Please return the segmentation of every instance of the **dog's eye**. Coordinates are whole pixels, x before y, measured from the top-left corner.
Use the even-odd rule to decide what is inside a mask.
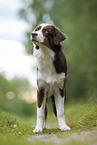
[[[45,32],[45,34],[48,34],[49,33],[46,29]]]
[[[35,30],[35,31],[39,31],[41,28],[41,26],[38,26]]]
[[[44,34],[47,35],[49,34],[49,31],[46,29],[44,29]]]

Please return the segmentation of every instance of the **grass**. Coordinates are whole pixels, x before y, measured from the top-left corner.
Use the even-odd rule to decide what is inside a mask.
[[[58,129],[58,124],[56,119],[54,115],[51,112],[48,116],[47,123],[47,128],[49,129],[45,129],[43,132],[43,134],[34,134],[33,131],[34,127],[31,126],[35,125],[35,121],[36,117],[34,116],[31,117],[33,118],[25,118],[19,117],[9,113],[2,111],[0,111],[0,145],[6,145],[4,144],[11,145],[26,145],[30,144],[29,145],[33,143],[33,145],[36,144],[48,145],[49,144],[48,140],[43,139],[49,137],[50,141],[56,144],[56,141],[56,140],[60,141],[64,140],[63,141],[63,142],[60,142],[60,144],[64,144],[64,142],[68,145],[69,144],[73,145],[74,144],[84,144],[89,145],[94,143],[97,142],[96,136],[97,132],[97,106],[93,101],[91,104],[73,105],[71,105],[65,106],[65,111],[66,121],[67,125],[71,127],[71,131],[69,131],[63,132]],[[86,135],[89,140],[87,140],[84,142],[83,143],[81,139],[80,141],[81,136],[82,138]],[[41,136],[45,138],[41,139],[42,138],[32,138],[35,137],[42,137]],[[66,142],[66,139],[68,139],[70,140]],[[89,136],[93,135],[93,137],[92,138]],[[89,133],[87,134],[83,134],[87,132]],[[57,139],[55,140],[54,142],[53,138]],[[83,133],[82,137],[81,135],[81,133]],[[27,139],[30,138],[30,141]],[[72,137],[75,136],[75,138]],[[77,139],[76,137],[77,134]],[[64,139],[65,137],[65,141]]]

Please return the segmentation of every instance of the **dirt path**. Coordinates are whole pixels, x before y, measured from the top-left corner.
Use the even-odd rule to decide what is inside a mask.
[[[45,134],[39,135],[37,134],[27,139],[32,142],[38,142],[36,143],[42,142],[46,142],[44,143],[50,142],[54,144],[61,144],[65,143],[65,145],[67,144],[74,145],[76,143],[80,143],[84,145],[84,144],[87,145],[97,145],[97,130],[92,130],[94,131],[83,131],[79,133],[75,133],[65,132],[66,133],[61,132],[56,134]]]

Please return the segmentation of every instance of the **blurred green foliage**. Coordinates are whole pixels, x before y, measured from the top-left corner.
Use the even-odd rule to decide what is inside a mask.
[[[27,104],[22,98],[21,100],[19,96],[20,92],[22,92],[26,90],[30,90],[29,91],[31,90],[30,86],[31,87],[29,83],[26,79],[15,78],[12,80],[8,81],[5,77],[4,75],[0,75],[0,109],[10,112],[20,115],[25,116],[25,115],[28,116],[34,115],[35,113],[36,108],[35,107],[36,105],[35,104],[31,105],[33,104]]]
[[[67,39],[66,41],[62,43],[63,47],[63,50],[66,56],[68,65],[68,69],[67,94],[68,92],[67,99],[68,103],[70,100],[75,102],[81,100],[86,100],[92,98],[95,100],[96,97],[97,99],[97,88],[96,90],[97,84],[97,1],[95,0],[78,0],[80,1],[74,0],[30,0],[29,2],[25,0],[22,0],[23,4],[24,4],[22,9],[20,9],[19,13],[20,17],[24,19],[28,24],[28,30],[29,31],[25,32],[27,38],[25,44],[28,54],[32,54],[33,52],[33,46],[30,40],[30,35],[32,30],[40,23],[48,23],[55,24],[63,32],[67,35]],[[32,89],[30,85],[27,80],[18,78],[14,78],[14,79],[10,81],[6,80],[4,75],[0,75],[0,108],[7,111],[15,113],[21,115],[25,115],[29,116],[34,114],[35,110],[35,105],[29,104],[28,104],[21,99],[19,97],[20,92],[25,92],[25,90],[30,90]]]
[[[68,91],[68,100],[74,100],[76,101],[80,99],[87,99],[92,98],[97,96],[97,88],[96,90],[97,84],[97,1],[95,0],[64,0],[30,0],[29,2],[25,0],[22,0],[24,7],[19,11],[19,15],[29,24],[28,32],[26,32],[27,41],[25,43],[28,53],[32,54],[33,52],[33,47],[30,41],[30,35],[32,30],[40,23],[53,23],[58,27],[68,36],[67,40],[63,43],[63,49],[65,54],[67,58],[68,68],[68,83],[67,87]]]
[[[40,23],[48,23],[55,24],[63,32],[67,35],[67,40],[64,42],[62,42],[63,48],[63,50],[66,56],[68,65],[68,70],[67,93],[67,102],[77,102],[83,100],[89,100],[92,98],[93,100],[97,100],[97,88],[96,90],[97,84],[97,1],[95,0],[67,0],[29,0],[31,1],[22,0],[23,4],[23,8],[19,10],[19,16],[25,20],[28,24],[28,30],[29,31],[25,32],[26,38],[25,44],[28,54],[33,54],[33,46],[30,40],[30,35],[32,30]],[[22,99],[19,96],[21,92],[29,91],[33,90],[29,83],[26,79],[16,78],[12,80],[8,81],[3,74],[0,74],[0,109],[14,113],[19,115],[23,115],[30,116],[35,114],[36,112],[36,108],[35,104],[28,104]]]

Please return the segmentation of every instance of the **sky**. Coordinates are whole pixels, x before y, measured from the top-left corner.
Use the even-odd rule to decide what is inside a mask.
[[[36,87],[36,82],[35,67],[36,61],[34,57],[30,55],[29,57],[23,44],[24,41],[26,41],[25,32],[27,30],[28,26],[26,22],[19,18],[18,13],[18,11],[22,6],[21,0],[0,0],[0,73],[4,73],[7,79],[11,79],[15,77],[15,76],[20,77],[27,78],[31,84],[32,85],[35,87]]]

